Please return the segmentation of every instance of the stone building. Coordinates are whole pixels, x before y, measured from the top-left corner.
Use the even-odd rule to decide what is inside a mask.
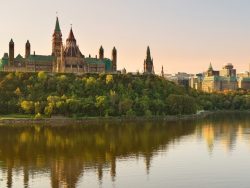
[[[31,45],[28,40],[25,46],[25,55],[24,57],[19,54],[15,58],[15,45],[12,39],[9,44],[9,54],[5,53],[3,57],[0,61],[0,67],[3,71],[10,72],[16,71],[23,72],[36,72],[43,71],[47,72],[70,73],[74,73],[78,74],[85,73],[99,73],[104,72],[117,73],[117,51],[115,47],[113,49],[111,54],[113,58],[105,58],[104,54],[104,50],[102,46],[99,51],[99,57],[85,57],[80,50],[74,35],[72,27],[71,28],[65,45],[63,44],[62,33],[60,27],[59,20],[57,17],[54,32],[52,36],[52,51],[51,55],[36,55],[35,52],[31,55]]]
[[[238,89],[238,83],[236,75],[236,70],[234,69],[232,64],[229,64],[225,65],[221,71],[220,70],[218,75],[218,71],[214,71],[211,64],[210,65],[205,77],[203,78],[202,85],[202,90],[206,92],[212,92],[228,90],[234,90]]]
[[[202,83],[204,76],[204,75],[200,73],[201,74],[197,74],[195,75],[190,77],[189,80],[189,85],[190,87],[199,91],[203,90],[202,89]]]
[[[238,80],[238,87],[241,89],[250,90],[250,77],[239,77]]]

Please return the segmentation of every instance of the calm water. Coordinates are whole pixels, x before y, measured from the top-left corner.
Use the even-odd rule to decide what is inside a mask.
[[[164,122],[158,122],[106,123],[95,125],[45,126],[16,126],[4,125],[0,126],[0,187],[28,187],[33,188],[84,187],[91,188],[99,187],[110,188],[115,187],[119,188],[164,187],[215,188],[219,187],[232,188],[250,187],[250,117],[242,114],[226,114],[215,117],[211,117],[201,121],[168,123]]]

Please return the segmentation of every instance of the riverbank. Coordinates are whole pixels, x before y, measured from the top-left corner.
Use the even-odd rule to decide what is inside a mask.
[[[55,125],[63,125],[78,124],[89,123],[110,122],[141,121],[166,121],[170,122],[179,121],[185,121],[202,119],[212,115],[216,115],[228,113],[245,113],[250,115],[250,111],[228,110],[222,110],[220,111],[206,111],[191,115],[173,115],[163,116],[141,117],[92,117],[74,118],[59,116],[54,116],[50,118],[46,118],[36,119],[33,117],[29,115],[28,116],[24,115],[10,115],[0,116],[0,124],[33,124]]]
[[[206,117],[215,113],[219,113],[219,111],[213,112],[205,111],[197,114],[191,115],[173,115],[163,116],[141,117],[92,117],[74,118],[59,116],[54,116],[50,118],[46,118],[36,119],[35,118],[31,116],[19,115],[10,115],[0,116],[0,124],[36,124],[57,125],[74,124],[89,123],[108,122],[113,121],[111,122],[136,121],[185,121],[190,120],[201,119]]]

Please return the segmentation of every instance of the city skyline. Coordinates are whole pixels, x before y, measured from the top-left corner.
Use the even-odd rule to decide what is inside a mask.
[[[196,0],[189,1],[189,3],[178,0],[174,2],[159,0],[157,4],[149,1],[140,1],[134,2],[130,0],[125,2],[111,0],[107,2],[89,1],[77,2],[78,6],[72,5],[65,1],[53,1],[33,2],[30,0],[24,4],[15,0],[14,1],[1,3],[5,8],[0,14],[2,17],[9,16],[1,23],[4,25],[0,39],[0,55],[2,56],[4,52],[8,52],[8,43],[12,37],[16,47],[16,55],[20,53],[24,54],[24,47],[26,40],[30,40],[32,46],[32,50],[40,54],[48,54],[51,50],[51,35],[57,11],[59,17],[63,35],[63,41],[67,38],[68,32],[72,23],[78,43],[84,54],[98,55],[97,51],[102,44],[108,57],[114,45],[119,49],[118,62],[118,69],[126,68],[129,71],[134,72],[138,70],[142,72],[143,68],[143,61],[146,55],[145,51],[148,44],[151,48],[151,52],[154,62],[155,72],[159,74],[163,64],[165,73],[185,72],[192,73],[197,73],[207,70],[209,63],[212,62],[214,68],[217,69],[228,63],[233,63],[239,72],[249,70],[250,57],[249,53],[250,49],[250,27],[247,19],[250,15],[248,9],[250,2],[241,0],[241,3],[232,1],[220,1],[200,2]],[[14,14],[9,13],[10,8]],[[46,8],[46,14],[43,13]]]

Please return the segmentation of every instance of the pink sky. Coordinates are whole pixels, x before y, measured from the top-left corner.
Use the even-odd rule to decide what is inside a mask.
[[[204,0],[158,0],[154,1],[146,0],[109,0],[105,1],[95,0],[74,0],[70,1],[62,0],[55,0],[51,1],[47,0],[40,1],[28,0],[23,1],[18,0],[4,1],[0,4],[2,8],[0,14],[1,18],[0,52],[1,56],[4,52],[8,52],[8,43],[12,37],[16,47],[16,55],[19,53],[24,54],[24,44],[28,38],[31,43],[32,51],[36,51],[37,54],[51,54],[51,39],[56,17],[56,12],[58,11],[64,41],[68,35],[72,23],[76,38],[81,50],[84,55],[92,54],[93,56],[97,54],[100,46],[104,46],[106,57],[110,57],[114,45],[118,50],[118,68],[121,69],[125,67],[128,71],[142,71],[143,63],[146,53],[146,47],[150,45],[156,73],[159,73],[163,64],[165,73],[185,72],[194,73],[202,72],[207,69],[210,62],[212,62],[214,68],[219,69],[225,64],[230,62],[237,68],[238,72],[249,71],[250,55],[250,24],[249,20],[250,16],[250,2],[246,0],[239,0],[235,1],[231,0],[210,0],[209,2]]]

